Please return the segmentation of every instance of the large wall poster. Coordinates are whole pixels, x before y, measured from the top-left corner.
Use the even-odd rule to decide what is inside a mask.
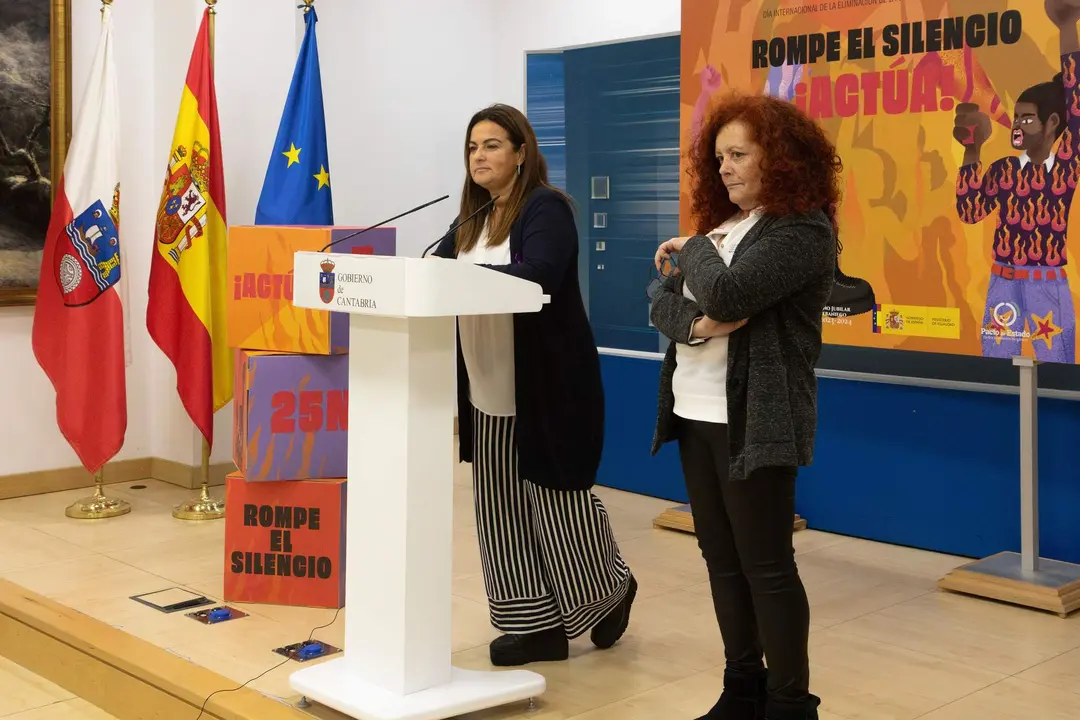
[[[1078,222],[1072,206],[1080,161],[1080,94],[1077,87],[1079,0],[800,0],[683,0],[681,141],[686,149],[711,100],[728,89],[768,93],[796,103],[822,124],[836,142],[845,166],[845,196],[840,215],[843,244],[836,293],[826,315],[826,343],[1008,358],[1023,353],[1047,362],[1076,363],[1075,292],[1068,274],[1067,233]],[[692,232],[687,178],[683,174],[680,211],[683,233]]]

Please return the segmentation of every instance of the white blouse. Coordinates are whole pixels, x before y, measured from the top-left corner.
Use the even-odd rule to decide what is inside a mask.
[[[459,341],[469,380],[471,403],[481,412],[489,416],[511,417],[516,414],[513,314],[462,316],[458,319]],[[496,247],[487,247],[488,236],[486,225],[474,248],[458,255],[457,260],[488,265],[510,265],[510,247],[509,238]]]
[[[674,414],[685,419],[724,424],[728,421],[727,411],[726,384],[728,352],[728,337],[693,338],[693,324],[688,344],[676,343],[676,367],[672,380],[672,387],[675,400]],[[729,220],[708,234],[721,258],[730,267],[735,250],[745,236],[756,224],[762,215],[754,210],[747,218],[740,220]],[[696,299],[684,282],[683,287],[683,296],[696,302]]]

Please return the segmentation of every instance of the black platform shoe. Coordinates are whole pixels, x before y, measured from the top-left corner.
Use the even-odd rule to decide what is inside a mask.
[[[549,662],[566,660],[569,655],[569,642],[562,627],[528,634],[508,634],[494,640],[489,646],[491,663],[495,666],[502,667],[518,666],[536,662]]]
[[[591,641],[598,649],[609,649],[622,637],[628,627],[631,609],[638,587],[636,579],[631,575],[628,589],[623,601],[594,626],[591,632]]]
[[[874,290],[866,280],[844,274],[837,263],[834,272],[834,285],[828,303],[827,314],[841,316],[850,316],[863,314],[869,312],[875,308],[876,302]]]
[[[818,720],[819,716],[818,711],[821,702],[820,698],[810,694],[805,701],[795,703],[778,701],[771,698],[766,702],[764,720]]]
[[[763,720],[765,715],[767,675],[765,671],[753,674],[744,674],[725,671],[723,692],[717,703],[708,713],[696,720]]]

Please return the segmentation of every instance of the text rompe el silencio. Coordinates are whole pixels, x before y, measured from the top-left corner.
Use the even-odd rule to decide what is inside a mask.
[[[230,570],[235,574],[258,575],[270,575],[286,577],[329,579],[333,573],[333,563],[330,557],[294,554],[292,531],[305,529],[315,532],[320,531],[321,509],[316,507],[255,505],[245,503],[243,513],[243,523],[245,527],[258,527],[269,528],[267,552],[233,551],[230,557]]]
[[[753,69],[803,65],[803,76],[795,87],[794,104],[813,118],[852,117],[856,115],[898,114],[952,111],[955,105],[955,81],[951,66],[938,63],[920,63],[911,56],[973,48],[1005,46],[1017,43],[1023,35],[1023,19],[1020,10],[1012,9],[1006,11],[891,24],[879,28],[869,27],[752,40],[751,59]],[[816,63],[833,63],[871,59],[879,56],[898,60],[890,69],[832,75],[812,67]],[[812,5],[765,11],[770,17],[838,9],[849,5],[853,0],[835,0]],[[1032,7],[1042,5],[1033,0]]]

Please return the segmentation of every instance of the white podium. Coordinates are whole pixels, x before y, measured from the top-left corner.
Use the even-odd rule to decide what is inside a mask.
[[[294,691],[358,720],[438,720],[538,696],[546,690],[545,677],[529,671],[469,671],[451,667],[451,622],[453,447],[456,372],[455,319],[460,315],[538,312],[549,299],[537,284],[458,261],[298,251],[294,261],[294,304],[299,307],[350,313],[349,408],[346,568],[346,624],[343,656],[294,672],[289,679]]]

